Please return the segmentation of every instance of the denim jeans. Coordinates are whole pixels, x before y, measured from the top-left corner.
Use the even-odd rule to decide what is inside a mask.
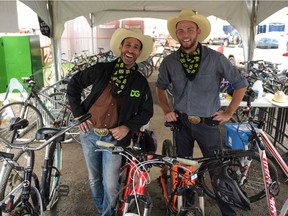
[[[99,136],[94,133],[93,130],[88,131],[90,132],[84,133],[81,132],[80,137],[83,151],[88,171],[89,182],[92,194],[93,200],[99,213],[103,214],[106,216],[111,216],[115,207],[116,203],[117,196],[119,191],[119,175],[122,156],[115,154],[111,154],[111,152],[105,151],[99,151],[95,152],[96,149],[105,149],[105,147],[100,147],[96,145],[96,141],[99,140],[110,142],[116,144],[116,141],[112,139],[110,134],[106,136],[102,137]]]
[[[221,134],[220,131],[219,126],[209,126],[204,123],[194,124],[190,123],[186,115],[180,115],[180,122],[178,125],[178,129],[176,135],[177,152],[177,156],[184,157],[193,155],[194,142],[197,141],[203,155],[204,156],[213,156],[215,151],[222,150]],[[217,203],[222,214],[222,216],[236,216],[236,209],[231,205],[226,203],[220,199],[216,198]],[[211,177],[214,173],[214,172],[209,172]],[[214,171],[217,169],[212,169]]]

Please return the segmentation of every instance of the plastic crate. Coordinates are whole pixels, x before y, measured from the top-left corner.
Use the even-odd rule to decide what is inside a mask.
[[[250,134],[251,136],[251,131],[249,128],[249,127],[248,123],[240,123],[242,124],[236,123],[227,123],[225,124],[226,134],[226,140],[225,145],[230,148],[235,149],[243,149],[245,145],[247,145],[249,137]]]

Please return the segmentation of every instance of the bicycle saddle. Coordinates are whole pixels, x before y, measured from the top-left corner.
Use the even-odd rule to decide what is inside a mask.
[[[15,117],[17,118],[12,118],[10,121],[10,125],[9,130],[12,131],[22,129],[28,126],[29,124],[28,120],[26,119],[22,119],[19,117]]]
[[[41,128],[37,130],[35,137],[36,140],[47,140],[54,136],[56,134],[60,131],[62,130],[58,128]],[[65,140],[65,133],[61,135],[52,141],[56,142],[61,142]]]

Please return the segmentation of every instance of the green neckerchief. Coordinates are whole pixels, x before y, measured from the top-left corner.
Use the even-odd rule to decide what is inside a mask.
[[[137,64],[136,64],[130,69],[125,68],[125,65],[121,58],[119,57],[115,66],[114,71],[111,77],[112,88],[112,92],[111,92],[113,96],[120,95],[121,95],[127,83],[127,79],[130,73],[137,70]]]
[[[201,46],[199,42],[198,45],[195,51],[194,51],[192,55],[189,55],[185,53],[180,49],[182,48],[178,49],[180,50],[180,62],[182,65],[186,75],[189,80],[191,81],[195,78],[197,73],[199,70],[201,58]]]

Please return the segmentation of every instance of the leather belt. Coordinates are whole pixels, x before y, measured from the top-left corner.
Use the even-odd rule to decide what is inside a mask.
[[[214,126],[219,125],[219,122],[215,120],[213,120],[213,117],[206,117],[208,118],[196,116],[191,115],[187,117],[189,118],[188,119],[190,123],[195,124],[204,123],[210,126]]]
[[[109,133],[109,129],[107,128],[94,128],[94,133],[99,136],[107,136]]]

